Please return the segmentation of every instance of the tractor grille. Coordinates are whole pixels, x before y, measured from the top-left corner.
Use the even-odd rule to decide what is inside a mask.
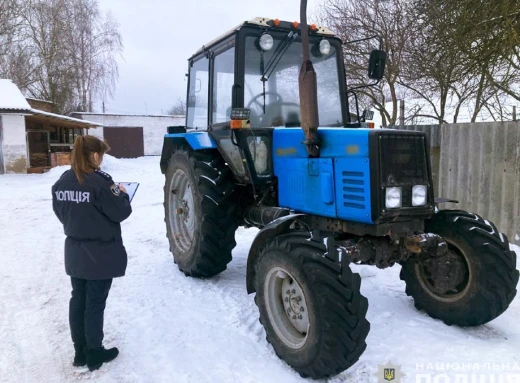
[[[381,180],[383,186],[411,186],[419,184],[424,184],[428,182],[427,165],[426,150],[423,136],[411,135],[380,135],[380,158]]]
[[[372,222],[376,223],[404,221],[411,219],[428,219],[433,212],[433,192],[428,155],[428,143],[426,134],[422,132],[410,131],[380,130],[372,132],[369,137],[371,154],[371,172]],[[402,195],[401,208],[386,208],[386,190],[391,187],[401,187]],[[414,185],[425,185],[427,189],[427,202],[425,206],[413,206],[412,199],[412,191]]]
[[[365,210],[367,201],[366,202],[365,193],[367,185],[365,183],[366,181],[364,172],[346,171],[342,171],[343,195],[343,203],[344,207]]]

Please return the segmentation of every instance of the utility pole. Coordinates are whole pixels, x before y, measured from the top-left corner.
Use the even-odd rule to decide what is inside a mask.
[[[513,121],[516,121],[517,119],[517,115],[516,111],[517,112],[516,106],[517,105],[513,106]]]
[[[102,111],[104,115],[105,113],[105,104],[103,100],[102,105]]]

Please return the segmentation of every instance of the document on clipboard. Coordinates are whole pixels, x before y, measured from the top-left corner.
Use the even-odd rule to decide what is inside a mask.
[[[131,202],[139,186],[139,183],[135,182],[116,182],[116,184],[124,186],[129,197],[130,202]]]

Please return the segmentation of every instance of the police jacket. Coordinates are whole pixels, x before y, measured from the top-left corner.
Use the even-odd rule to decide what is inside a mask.
[[[116,278],[125,275],[127,264],[127,254],[122,240],[120,223],[130,216],[132,211],[128,195],[119,189],[108,174],[98,170],[85,176],[83,185],[79,183],[73,170],[71,169],[64,173],[52,187],[53,209],[57,217],[63,225],[65,236],[65,265],[66,273],[72,277],[91,280]]]

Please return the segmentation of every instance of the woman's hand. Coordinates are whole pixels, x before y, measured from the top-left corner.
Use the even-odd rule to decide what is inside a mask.
[[[121,184],[118,184],[120,190],[128,194],[125,187]]]

